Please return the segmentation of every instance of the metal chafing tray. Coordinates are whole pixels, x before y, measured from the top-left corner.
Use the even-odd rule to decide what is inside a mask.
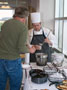
[[[57,72],[57,69],[51,64],[53,63],[48,63],[46,64],[48,65],[44,66],[43,71],[47,74],[49,75]]]

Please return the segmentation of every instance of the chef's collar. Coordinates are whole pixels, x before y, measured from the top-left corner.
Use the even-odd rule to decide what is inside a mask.
[[[34,30],[34,35],[38,35],[43,33],[42,27],[39,31]]]

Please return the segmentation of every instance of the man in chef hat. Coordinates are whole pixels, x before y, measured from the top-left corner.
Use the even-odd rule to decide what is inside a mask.
[[[50,46],[53,46],[54,48],[54,46],[56,42],[55,43],[56,39],[55,37],[50,30],[41,26],[41,22],[40,13],[38,12],[33,12],[35,13],[31,13],[31,19],[33,28],[30,30],[29,31],[28,37],[29,41],[28,40],[29,46],[33,46],[32,45],[36,48],[36,52],[34,54],[30,54],[30,60],[31,62],[35,62],[36,60],[36,53],[44,53],[48,55],[48,62],[52,61],[51,60],[51,51]]]

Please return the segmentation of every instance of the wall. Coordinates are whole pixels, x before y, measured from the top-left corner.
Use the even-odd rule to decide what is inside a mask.
[[[40,11],[39,10],[39,0],[30,0],[28,2],[28,6],[30,14],[32,12]],[[28,29],[31,29],[32,28],[31,17],[29,15],[28,22]]]
[[[31,0],[31,6],[37,10],[35,11],[39,11],[39,0]]]
[[[43,26],[44,26],[51,29],[52,30],[54,30],[54,0],[40,0],[40,5],[39,10],[41,13],[41,18]]]

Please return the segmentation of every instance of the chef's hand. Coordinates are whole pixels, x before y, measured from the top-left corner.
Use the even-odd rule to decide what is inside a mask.
[[[33,45],[32,47],[29,48],[30,53],[35,53],[36,49]]]
[[[35,50],[41,50],[41,46],[39,45],[35,45],[33,46],[37,49]]]
[[[46,43],[47,43],[52,46],[52,42],[47,38],[43,41]]]

